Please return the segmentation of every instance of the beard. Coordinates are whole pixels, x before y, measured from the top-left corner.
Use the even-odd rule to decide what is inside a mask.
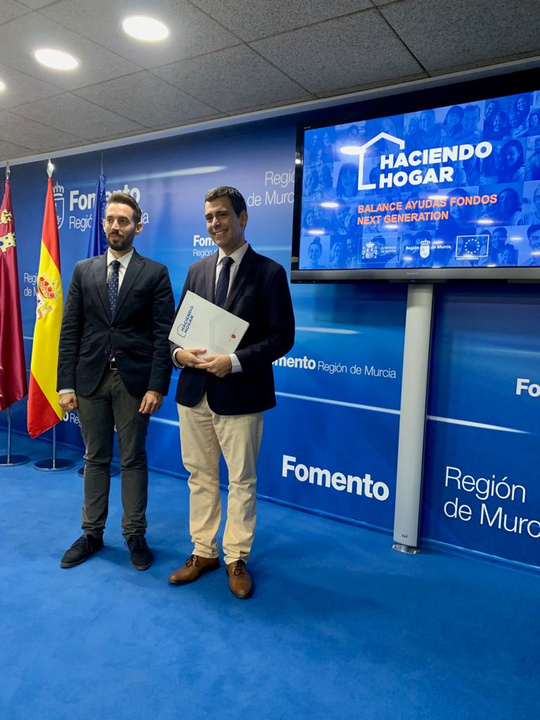
[[[123,233],[115,232],[111,232],[107,234],[107,242],[110,248],[115,251],[119,252],[130,249],[133,243],[135,235],[135,231],[125,235]]]

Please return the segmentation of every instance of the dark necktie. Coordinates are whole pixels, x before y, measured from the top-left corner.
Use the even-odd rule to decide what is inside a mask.
[[[108,296],[111,313],[111,316],[114,316],[117,300],[119,285],[119,271],[120,263],[117,259],[111,262],[111,270],[108,281]]]
[[[215,292],[215,304],[220,307],[224,306],[228,293],[231,267],[234,261],[232,258],[225,256],[221,262],[221,270],[218,279]]]

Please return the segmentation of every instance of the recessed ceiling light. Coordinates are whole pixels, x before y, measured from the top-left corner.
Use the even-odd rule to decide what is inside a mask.
[[[0,92],[4,91],[6,89],[6,85],[1,79],[0,81]]]
[[[65,71],[72,70],[78,67],[80,60],[69,54],[58,50],[47,48],[35,50],[34,56],[37,61],[48,68]]]
[[[133,16],[125,19],[122,24],[124,31],[129,35],[139,40],[150,42],[155,42],[163,40],[169,36],[169,30],[165,24],[153,18],[142,16]]]

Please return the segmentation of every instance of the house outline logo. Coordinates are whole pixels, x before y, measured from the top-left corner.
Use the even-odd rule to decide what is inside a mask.
[[[397,145],[402,152],[405,146],[405,142],[403,139],[393,136],[386,132],[382,131],[363,145],[358,147],[358,168],[359,172],[358,177],[358,190],[370,190],[378,188],[375,183],[369,184],[364,184],[364,168],[365,154],[369,147],[370,147],[382,139],[389,141]]]

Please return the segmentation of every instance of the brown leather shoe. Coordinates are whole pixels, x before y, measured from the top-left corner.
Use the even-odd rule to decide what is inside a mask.
[[[181,585],[190,583],[198,579],[203,574],[218,569],[220,565],[219,558],[208,558],[195,555],[191,555],[183,566],[171,574],[168,579],[169,583],[175,585]]]
[[[246,599],[250,597],[253,591],[253,581],[246,568],[245,562],[243,560],[239,560],[225,566],[229,577],[229,584],[231,592],[239,599]]]

